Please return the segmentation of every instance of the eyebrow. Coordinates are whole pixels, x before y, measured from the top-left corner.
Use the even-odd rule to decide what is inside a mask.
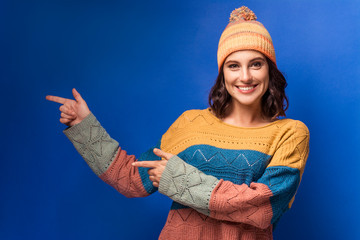
[[[250,62],[258,60],[261,60],[266,61],[266,59],[262,57],[259,57],[255,58],[251,60],[250,61]]]

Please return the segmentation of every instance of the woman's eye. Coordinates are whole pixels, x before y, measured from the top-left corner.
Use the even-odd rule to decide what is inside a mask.
[[[251,67],[258,69],[259,68],[263,65],[262,64],[261,62],[255,62],[251,64]]]
[[[230,64],[228,67],[231,69],[235,69],[238,68],[238,64]]]

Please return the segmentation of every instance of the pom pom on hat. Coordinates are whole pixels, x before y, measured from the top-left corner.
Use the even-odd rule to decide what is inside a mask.
[[[230,16],[229,22],[234,22],[242,20],[247,21],[256,20],[257,18],[253,11],[251,11],[248,7],[244,6],[241,7],[236,9],[232,11],[231,15]]]
[[[276,64],[275,52],[271,37],[267,30],[260,22],[256,21],[257,18],[253,11],[243,5],[242,7],[233,10],[230,16],[229,22],[227,26],[223,32],[219,41],[218,50],[217,57],[218,55],[218,65],[219,71],[225,59],[232,53],[241,50],[255,50],[263,54]]]

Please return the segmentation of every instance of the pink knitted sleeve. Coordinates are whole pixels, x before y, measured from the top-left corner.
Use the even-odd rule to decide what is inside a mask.
[[[115,158],[109,167],[106,172],[105,172],[99,176],[103,181],[107,183],[113,187],[122,194],[127,197],[144,197],[149,195],[143,186],[141,178],[137,168],[133,167],[131,164],[136,161],[135,155],[128,155],[127,152],[119,147],[118,151]]]

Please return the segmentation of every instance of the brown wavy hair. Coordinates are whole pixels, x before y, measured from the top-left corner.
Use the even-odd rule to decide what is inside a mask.
[[[277,67],[270,59],[266,57],[267,62],[269,67],[269,84],[268,89],[262,97],[261,103],[262,115],[267,118],[276,119],[282,116],[286,117],[285,111],[288,109],[289,103],[288,99],[285,93],[285,89],[287,85],[286,79],[283,74],[279,71]],[[231,109],[232,98],[226,89],[224,79],[223,68],[224,64],[221,67],[215,83],[213,87],[211,88],[208,99],[211,109],[216,116],[220,119],[226,117]]]

